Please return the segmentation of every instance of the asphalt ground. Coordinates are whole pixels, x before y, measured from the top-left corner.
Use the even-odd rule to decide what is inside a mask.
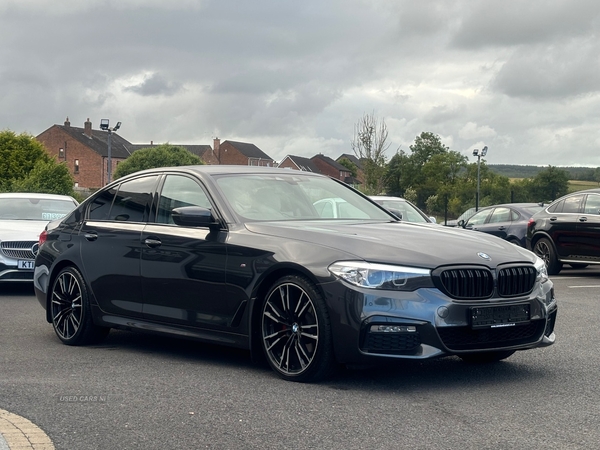
[[[0,285],[0,434],[0,449],[182,449],[199,448],[222,449],[362,449],[366,448],[457,449],[596,449],[600,440],[600,390],[598,379],[600,336],[600,268],[565,271],[553,278],[559,303],[556,345],[518,353],[501,363],[481,366],[468,365],[453,357],[381,367],[346,370],[330,381],[316,384],[288,383],[276,377],[268,368],[253,366],[247,352],[188,341],[120,331],[112,332],[100,346],[70,347],[60,344],[30,288]]]

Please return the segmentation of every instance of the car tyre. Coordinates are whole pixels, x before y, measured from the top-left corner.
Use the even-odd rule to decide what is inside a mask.
[[[300,382],[318,381],[331,376],[336,366],[334,359],[330,321],[324,299],[312,282],[302,276],[288,275],[277,280],[266,295],[261,314],[261,335],[262,347],[269,365],[284,380]]]
[[[50,294],[51,296],[50,303],[52,323],[55,332],[60,340],[66,345],[85,345],[99,342],[108,334],[110,328],[97,326],[93,322],[88,291],[82,276],[75,267],[67,267],[62,269],[54,280]]]
[[[533,249],[534,253],[540,257],[545,262],[547,270],[549,275],[556,275],[561,271],[562,267],[562,263],[557,259],[556,252],[552,243],[549,239],[545,238],[540,238],[535,244]]]
[[[470,354],[460,355],[460,358],[465,362],[473,364],[483,364],[497,362],[506,359],[516,352],[513,350],[507,350],[505,351],[495,351],[475,353]]]

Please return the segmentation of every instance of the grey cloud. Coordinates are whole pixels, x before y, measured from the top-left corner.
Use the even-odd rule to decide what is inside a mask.
[[[589,93],[597,93],[600,89],[600,48],[594,40],[590,42],[572,42],[568,45],[562,46],[537,46],[519,50],[500,69],[492,83],[492,87],[507,95],[515,97],[548,98],[561,98]]]
[[[502,2],[491,0],[476,2],[468,2],[469,7],[459,22],[451,41],[451,45],[460,48],[479,48],[493,46],[514,46],[524,44],[534,44],[549,40],[561,40],[568,39],[573,36],[582,36],[597,28],[600,15],[600,3],[595,0],[572,0],[568,1],[554,0],[529,0],[525,2],[518,0],[506,0]]]
[[[145,78],[143,82],[137,85],[126,87],[125,91],[133,92],[142,96],[149,96],[164,95],[169,96],[178,92],[182,87],[181,83],[168,81],[159,74],[153,74],[146,78]]]

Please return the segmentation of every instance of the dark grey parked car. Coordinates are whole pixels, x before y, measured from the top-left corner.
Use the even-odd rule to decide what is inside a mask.
[[[343,183],[324,176],[294,170],[237,166],[190,166],[147,170],[124,177],[96,192],[63,220],[50,223],[41,237],[34,275],[34,289],[58,338],[67,345],[80,345],[100,340],[113,328],[168,334],[249,349],[255,357],[263,357],[278,375],[293,382],[326,378],[339,363],[370,363],[400,359],[424,359],[456,354],[467,361],[488,362],[506,358],[516,351],[553,345],[557,304],[542,260],[529,251],[482,234],[426,223],[420,224],[401,221],[380,206]],[[341,199],[352,206],[343,217],[322,217],[314,205],[325,199]]]
[[[470,229],[494,235],[522,247],[526,247],[526,238],[528,221],[531,216],[543,209],[543,205],[535,203],[513,203],[511,204],[501,204],[482,208],[466,221],[459,221],[458,225],[466,229]]]

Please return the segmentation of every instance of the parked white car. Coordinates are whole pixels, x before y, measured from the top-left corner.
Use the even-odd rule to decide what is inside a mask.
[[[63,217],[74,209],[79,203],[71,196],[31,193],[0,193],[0,282],[31,282],[33,278],[34,261],[37,253],[39,236],[49,222]]]
[[[402,221],[422,223],[429,222],[436,223],[436,220],[434,216],[429,217],[417,207],[407,200],[401,197],[385,196],[370,196],[369,198],[380,205],[389,210],[393,213],[400,216]]]

